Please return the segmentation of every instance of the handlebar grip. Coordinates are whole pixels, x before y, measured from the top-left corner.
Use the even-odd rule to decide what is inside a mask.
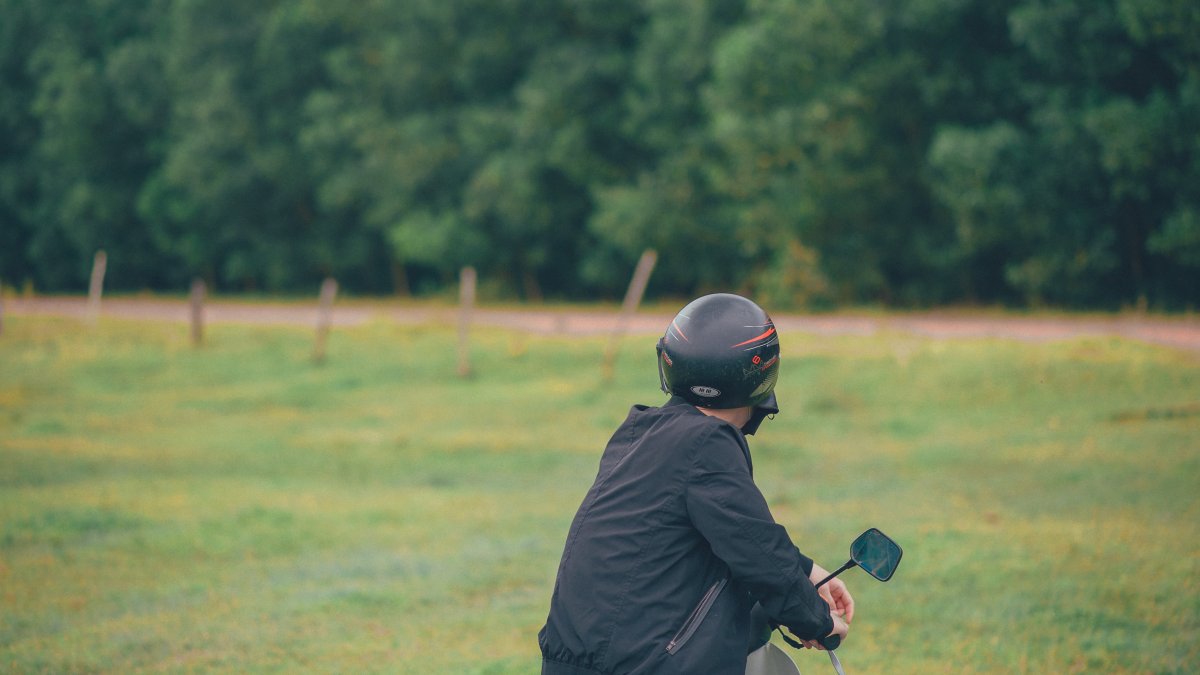
[[[837,649],[840,645],[841,641],[841,636],[834,634],[817,641],[828,650],[832,651]]]

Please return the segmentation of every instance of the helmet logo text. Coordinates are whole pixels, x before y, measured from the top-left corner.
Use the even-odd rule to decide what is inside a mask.
[[[721,392],[717,389],[712,387],[697,385],[690,388],[691,391],[697,395],[708,398],[714,398],[720,396]]]

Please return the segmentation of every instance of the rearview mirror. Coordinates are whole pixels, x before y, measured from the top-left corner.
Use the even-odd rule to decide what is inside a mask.
[[[855,539],[851,546],[851,560],[877,580],[886,582],[891,578],[897,568],[903,553],[902,548],[886,535],[876,528],[870,528]]]
[[[819,587],[846,570],[856,566],[860,567],[873,577],[880,581],[889,581],[899,564],[903,552],[900,546],[876,528],[870,528],[855,539],[851,546],[851,559],[815,585]]]

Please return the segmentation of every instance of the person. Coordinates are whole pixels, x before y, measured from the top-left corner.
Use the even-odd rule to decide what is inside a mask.
[[[775,522],[762,494],[753,481],[751,457],[746,439],[779,410],[774,390],[780,371],[778,332],[768,314],[751,300],[732,294],[712,294],[692,301],[673,318],[657,345],[660,385],[671,398],[661,407],[635,405],[605,447],[595,480],[581,503],[568,532],[545,624],[539,633],[543,675],[577,675],[601,673],[745,673],[752,610],[785,627],[811,649],[846,637],[855,604],[843,581],[835,579],[818,590],[813,585],[829,573],[799,551],[784,528]]]

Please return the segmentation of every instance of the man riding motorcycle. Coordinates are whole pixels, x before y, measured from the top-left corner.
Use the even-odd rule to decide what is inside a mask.
[[[764,419],[778,412],[774,389],[780,369],[778,333],[768,314],[753,302],[733,294],[713,294],[696,299],[679,312],[658,342],[660,384],[671,397],[662,407],[635,405],[605,447],[597,476],[579,508],[568,533],[546,624],[539,634],[544,674],[625,673],[744,673],[751,630],[751,610],[756,607],[812,647],[846,636],[855,604],[843,582],[836,578],[819,591],[813,585],[829,573],[799,551],[784,528],[775,522],[752,476],[752,463],[746,436],[755,434]]]

